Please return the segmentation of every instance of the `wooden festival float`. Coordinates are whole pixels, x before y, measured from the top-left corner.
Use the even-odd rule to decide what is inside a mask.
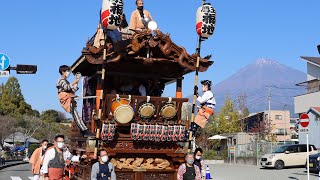
[[[189,100],[182,97],[182,82],[186,74],[196,71],[197,58],[199,62],[199,71],[204,72],[214,63],[206,58],[201,58],[196,54],[191,55],[182,47],[174,43],[168,34],[164,34],[159,30],[136,30],[130,35],[122,33],[122,40],[115,43],[105,33],[104,45],[95,45],[102,30],[98,29],[95,35],[88,40],[79,57],[71,67],[73,73],[81,73],[84,78],[82,116],[90,130],[97,134],[96,139],[84,139],[75,125],[72,126],[71,145],[73,150],[82,150],[92,157],[97,154],[97,149],[103,148],[107,149],[110,161],[116,167],[117,180],[148,180],[152,179],[163,180],[176,180],[176,171],[180,164],[184,161],[184,157],[188,150],[188,140],[185,135],[190,123],[187,119],[182,119],[182,105]],[[95,159],[90,159],[83,164],[76,167],[75,176],[85,179],[90,179],[91,166]],[[143,84],[146,88],[148,97],[131,94],[122,89],[132,82]],[[176,97],[162,97],[162,93],[166,85],[176,82]]]

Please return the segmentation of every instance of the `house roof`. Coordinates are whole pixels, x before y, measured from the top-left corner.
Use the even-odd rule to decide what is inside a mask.
[[[320,67],[320,57],[313,57],[301,56],[301,58],[307,61],[308,61],[308,62]]]
[[[320,116],[320,107],[312,107],[312,109],[311,107],[307,113],[313,112],[315,114],[319,116]]]

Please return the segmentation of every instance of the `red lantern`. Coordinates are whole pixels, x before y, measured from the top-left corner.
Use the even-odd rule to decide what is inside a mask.
[[[211,5],[210,3],[206,3],[202,5],[204,6],[199,7],[197,11],[196,18],[196,30],[198,35],[204,38],[208,38],[209,37],[214,33],[216,18],[216,14],[215,10]]]
[[[121,17],[123,14],[123,0],[103,0],[101,12],[101,22],[102,26],[108,29],[113,30],[119,27],[121,22]]]

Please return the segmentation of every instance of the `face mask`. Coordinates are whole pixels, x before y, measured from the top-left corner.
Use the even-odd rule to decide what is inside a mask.
[[[62,142],[58,142],[57,145],[59,149],[63,149],[64,145],[64,143]]]
[[[106,163],[108,160],[108,156],[104,156],[101,158],[102,162]]]
[[[201,156],[196,156],[195,158],[198,160],[202,159],[201,158]]]
[[[194,163],[194,160],[192,159],[188,159],[187,162],[190,166],[191,165]]]
[[[143,10],[143,6],[138,6],[137,9],[139,10]]]
[[[48,146],[43,146],[44,151],[47,147]]]
[[[70,72],[68,70],[66,73],[66,74],[67,79],[70,75]]]

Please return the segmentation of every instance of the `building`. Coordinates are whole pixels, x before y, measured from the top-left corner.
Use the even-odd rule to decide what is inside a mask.
[[[309,115],[309,119],[310,121],[308,126],[309,128],[309,143],[314,145],[318,148],[320,148],[320,141],[319,136],[320,138],[320,130],[319,132],[320,126],[320,107],[313,107],[308,110],[307,113]],[[306,144],[306,134],[299,133],[299,143],[303,143]]]
[[[269,111],[265,111],[256,113],[252,113],[247,117],[239,120],[241,121],[242,131],[248,133],[262,133],[268,137],[273,137],[277,138],[273,140],[280,141],[289,141],[291,140],[290,119],[290,112],[286,110],[287,111],[279,110],[271,110],[270,113],[270,117],[269,116]],[[269,118],[271,119],[269,121],[268,118]],[[268,139],[266,140],[270,140],[272,139]]]
[[[295,113],[300,115],[301,114],[307,112],[310,108],[311,107],[319,107],[320,105],[320,58],[318,57],[300,57],[307,62],[307,81],[297,84],[297,86],[306,86],[307,90],[304,94],[296,96],[294,98]]]
[[[297,86],[304,86],[308,88],[305,93],[301,95],[295,96],[294,99],[295,113],[299,115],[299,116],[303,113],[308,113],[310,118],[309,131],[310,129],[309,136],[309,142],[319,148],[320,144],[317,140],[320,136],[319,132],[319,120],[317,120],[317,113],[319,113],[320,101],[320,57],[300,57],[307,62],[307,81],[297,84]],[[299,143],[306,143],[306,135],[299,133]]]

